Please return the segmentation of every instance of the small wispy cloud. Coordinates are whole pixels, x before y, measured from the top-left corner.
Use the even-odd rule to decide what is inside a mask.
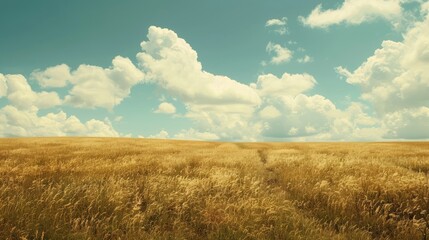
[[[291,60],[293,53],[293,52],[286,47],[284,47],[278,44],[275,44],[271,42],[269,42],[266,48],[266,51],[269,53],[274,53],[274,55],[271,60],[271,63],[275,64],[279,64],[287,62]]]
[[[303,56],[304,57],[298,59],[297,61],[300,63],[308,63],[313,62],[313,58],[308,55],[307,55]]]
[[[265,25],[266,27],[270,27],[274,28],[274,31],[279,34],[281,35],[285,35],[287,32],[287,27],[286,29],[287,21],[287,17],[284,17],[280,19],[271,19],[267,21]]]

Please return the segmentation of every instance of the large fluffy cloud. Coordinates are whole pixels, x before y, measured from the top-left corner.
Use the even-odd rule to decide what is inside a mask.
[[[187,42],[183,39],[178,37],[176,33],[170,30],[152,26],[149,28],[148,41],[141,42],[141,46],[143,51],[137,54],[140,64],[147,73],[147,79],[156,83],[163,87],[186,102],[192,102],[200,104],[218,104],[239,103],[253,105],[259,104],[260,100],[255,91],[248,86],[231,79],[225,76],[215,75],[203,70],[201,64],[198,60],[197,54]]]
[[[112,60],[112,66],[108,68],[103,68],[98,66],[88,65],[81,65],[75,70],[71,72],[69,67],[64,64],[48,68],[42,71],[38,70],[32,73],[32,78],[36,79],[42,87],[64,87],[70,83],[71,87],[68,94],[65,98],[65,103],[78,108],[92,108],[99,107],[111,110],[115,106],[121,103],[123,99],[129,95],[132,87],[143,80],[144,74],[132,63],[130,59],[118,56]]]
[[[333,141],[380,140],[382,135],[385,131],[379,126],[379,122],[374,118],[368,115],[363,109],[364,107],[357,103],[353,103],[345,110],[338,109],[333,102],[321,95],[316,95],[308,96],[304,94],[300,94],[295,97],[283,97],[278,101],[273,103],[281,114],[273,118],[265,119],[264,129],[261,136],[266,139],[313,141]]]
[[[214,133],[219,137],[219,139],[231,141],[257,141],[262,130],[262,125],[257,119],[253,119],[254,113],[257,107],[247,108],[240,104],[221,105],[216,106],[188,105],[188,112],[185,116],[194,122],[195,127],[198,131]]]
[[[6,96],[9,103],[0,109],[0,136],[6,137],[41,136],[65,136],[69,135],[90,136],[119,136],[119,134],[114,130],[109,121],[101,121],[93,119],[83,123],[75,116],[68,116],[62,111],[55,113],[50,113],[40,116],[40,109],[49,108],[60,105],[61,101],[56,92],[35,92],[28,83],[26,79],[21,75],[4,75],[0,74],[0,96]]]
[[[53,107],[61,104],[61,100],[56,92],[48,92],[44,91],[40,92],[34,92],[24,76],[20,75],[4,75],[0,74],[0,96],[5,96],[9,99],[10,104],[20,109],[28,109],[35,108],[40,109]]]
[[[108,68],[102,68],[97,66],[85,65],[79,66],[72,74],[71,82],[73,86],[67,97],[66,95],[65,102],[77,107],[83,107],[87,108],[102,107],[107,109],[111,109],[115,106],[121,103],[122,100],[130,94],[130,89],[139,82],[143,80],[144,74],[138,69],[134,65],[128,58],[117,56],[112,61],[112,67]]]
[[[379,139],[382,131],[379,129],[377,120],[370,116],[366,113],[363,105],[356,103],[351,103],[347,109],[343,110],[337,108],[334,103],[325,97],[318,94],[312,95],[308,93],[317,83],[314,77],[308,74],[294,74],[284,73],[280,78],[272,74],[268,74],[259,76],[257,83],[253,85],[263,99],[263,104],[255,118],[259,121],[262,127],[260,139],[277,140],[310,140],[315,141],[338,140],[358,140]],[[372,131],[372,136],[368,135]]]
[[[323,10],[321,4],[316,7],[307,17],[300,17],[300,20],[306,25],[314,28],[315,27],[325,28],[336,24],[345,23],[354,25],[369,21],[378,18],[382,18],[396,23],[402,16],[401,0],[345,0],[341,6],[335,9],[331,9]]]
[[[142,51],[136,55],[140,65],[146,73],[146,80],[157,84],[163,88],[174,97],[176,97],[184,103],[187,110],[185,116],[192,120],[197,126],[205,131],[218,133],[222,138],[239,139],[247,138],[248,134],[242,134],[241,129],[254,129],[253,123],[248,122],[254,110],[261,102],[261,100],[257,92],[249,86],[224,76],[217,75],[204,71],[201,64],[198,60],[198,55],[186,41],[170,30],[152,26],[147,34],[148,40],[141,43]],[[258,134],[248,130],[250,135]]]
[[[268,137],[286,138],[290,137],[314,135],[321,132],[328,132],[330,129],[331,119],[332,121],[335,117],[336,106],[330,101],[321,95],[308,96],[304,94],[299,94],[295,96],[287,95],[282,96],[276,101],[271,103],[280,111],[281,115],[266,122],[265,128],[263,134]]]
[[[266,137],[275,138],[287,138],[301,136],[313,135],[323,131],[327,131],[329,126],[324,126],[330,124],[326,118],[331,114],[330,110],[336,108],[331,102],[320,95],[308,96],[305,93],[313,88],[316,83],[314,77],[308,74],[293,74],[285,73],[279,78],[272,74],[268,74],[259,76],[257,82],[254,86],[262,97],[266,106],[259,111],[259,116],[264,124],[262,135]]]
[[[9,137],[47,136],[106,136],[115,137],[119,136],[108,121],[102,121],[93,119],[83,123],[75,116],[67,116],[67,114],[61,111],[57,113],[49,113],[39,117],[37,109],[25,110],[21,110],[11,105],[7,105],[0,110],[0,136]]]
[[[429,139],[429,107],[425,106],[412,109],[405,109],[391,113],[385,115],[384,122],[385,126],[388,131],[385,136],[386,138],[399,139],[397,138],[412,139]]]
[[[429,100],[428,96],[429,88],[429,18],[428,17],[423,21],[418,23],[404,35],[404,42],[384,41],[380,49],[376,50],[373,56],[369,57],[363,64],[354,71],[350,72],[346,69],[341,67],[337,68],[338,72],[347,78],[347,82],[351,84],[360,86],[362,89],[362,99],[369,101],[373,104],[378,114],[384,121],[384,125],[390,132],[385,136],[395,138],[429,138],[426,122],[429,122],[429,117],[426,112],[429,106]],[[419,133],[417,129],[422,129]]]

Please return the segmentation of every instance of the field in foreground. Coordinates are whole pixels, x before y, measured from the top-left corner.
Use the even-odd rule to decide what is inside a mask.
[[[81,138],[35,138],[31,139],[0,139],[0,239],[427,239],[429,232],[429,143],[218,143],[133,139]]]

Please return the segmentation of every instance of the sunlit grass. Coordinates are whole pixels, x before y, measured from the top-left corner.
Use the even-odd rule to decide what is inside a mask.
[[[31,139],[0,139],[0,239],[373,239],[425,239],[428,228],[429,194],[428,170],[429,166],[429,143],[284,143],[218,143],[133,139],[81,138],[35,138]]]

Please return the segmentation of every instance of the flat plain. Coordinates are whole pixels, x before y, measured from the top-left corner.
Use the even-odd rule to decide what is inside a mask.
[[[231,143],[115,138],[31,138],[9,139],[0,139],[0,239],[427,239],[429,232],[429,142],[377,143]]]

